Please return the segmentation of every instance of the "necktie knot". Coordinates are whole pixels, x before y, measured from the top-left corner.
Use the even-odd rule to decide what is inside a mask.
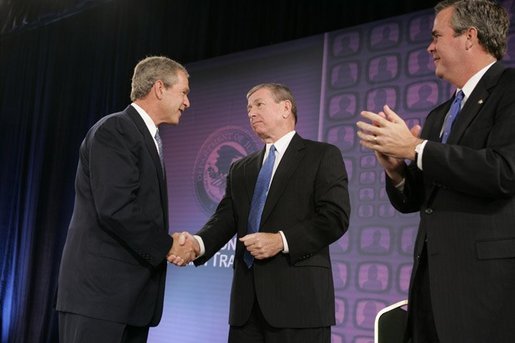
[[[452,103],[448,114],[445,120],[444,125],[442,132],[441,141],[442,143],[446,143],[448,139],[451,132],[452,126],[457,116],[461,109],[462,101],[464,97],[464,94],[462,90],[457,92],[457,93]]]
[[[455,99],[455,101],[459,101],[460,105],[464,97],[464,92],[461,90],[457,92]]]

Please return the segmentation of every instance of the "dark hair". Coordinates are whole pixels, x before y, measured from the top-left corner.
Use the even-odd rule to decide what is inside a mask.
[[[509,17],[507,11],[501,6],[494,1],[486,0],[446,0],[437,4],[434,9],[436,14],[449,7],[453,7],[454,11],[452,15],[451,24],[456,35],[460,35],[469,28],[474,27],[478,33],[478,38],[480,45],[484,47],[486,51],[495,57],[496,59],[501,60],[506,51],[507,45],[507,35],[509,27]]]

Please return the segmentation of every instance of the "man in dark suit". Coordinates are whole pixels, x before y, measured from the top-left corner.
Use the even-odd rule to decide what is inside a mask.
[[[347,176],[340,150],[332,145],[303,139],[295,131],[297,112],[295,101],[289,89],[283,85],[270,83],[257,85],[248,92],[248,116],[253,130],[266,144],[265,148],[234,163],[231,167],[227,180],[226,192],[212,217],[196,236],[200,244],[201,256],[194,261],[196,265],[203,264],[236,234],[238,239],[234,262],[234,275],[231,294],[229,343],[273,342],[294,343],[305,342],[330,342],[330,326],[335,324],[334,294],[329,245],[342,236],[347,229],[350,211]],[[252,197],[259,197],[258,174],[264,169],[270,154],[274,154],[272,177],[265,182],[264,207],[261,213],[256,212],[256,205]],[[249,216],[260,221],[254,233],[250,233],[251,227]]]
[[[178,264],[182,263],[180,256],[186,256],[187,245],[180,246],[168,233],[168,207],[166,181],[158,126],[162,124],[178,125],[181,113],[190,106],[188,95],[189,90],[188,73],[183,66],[165,57],[150,57],[141,61],[135,68],[132,80],[131,105],[121,112],[104,117],[90,129],[81,145],[76,180],[76,195],[74,209],[61,261],[58,285],[57,308],[59,312],[60,340],[66,343],[75,342],[94,343],[131,342],[146,342],[149,327],[159,324],[162,311],[167,256],[172,254],[177,257],[174,261]]]
[[[496,3],[488,0],[443,1],[437,5],[431,42],[427,50],[433,57],[437,76],[445,79],[457,88],[455,97],[430,111],[422,130],[417,126],[410,130],[402,119],[386,105],[380,114],[364,111],[361,115],[371,123],[358,122],[361,144],[373,150],[388,175],[386,188],[391,202],[400,212],[420,212],[420,224],[415,246],[415,256],[409,295],[409,309],[408,336],[412,342],[479,343],[489,342],[506,343],[515,341],[515,90],[515,70],[505,68],[499,61],[505,53],[509,22],[507,12]],[[408,166],[404,163],[405,159],[414,161]]]

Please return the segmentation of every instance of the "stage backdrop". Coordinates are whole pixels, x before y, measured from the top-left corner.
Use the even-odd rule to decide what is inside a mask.
[[[336,324],[332,331],[332,343],[368,343],[373,341],[373,324],[376,313],[384,307],[407,297],[413,245],[418,223],[418,214],[404,215],[396,212],[389,203],[384,190],[384,174],[372,153],[360,147],[355,124],[362,109],[377,110],[387,103],[412,125],[422,123],[429,110],[450,97],[453,88],[435,77],[432,60],[426,50],[431,37],[433,12],[428,10],[365,25],[188,65],[191,76],[191,109],[185,112],[178,127],[167,127],[163,134],[170,201],[171,232],[187,230],[194,233],[206,222],[224,193],[226,175],[232,162],[264,146],[250,129],[246,111],[246,92],[257,83],[278,82],[290,86],[298,102],[298,133],[305,138],[329,142],[340,147],[348,172],[352,211],[349,231],[331,249],[336,296]],[[215,343],[227,341],[229,299],[235,238],[202,267],[169,268],[163,318],[159,327],[151,330],[150,342]],[[505,61],[508,65],[514,66],[515,55],[513,48]],[[513,12],[513,1],[504,1],[504,5]],[[512,24],[510,37],[511,47],[515,44]]]

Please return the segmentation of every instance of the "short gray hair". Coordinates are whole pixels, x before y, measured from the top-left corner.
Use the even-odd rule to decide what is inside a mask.
[[[130,97],[132,101],[143,98],[149,93],[151,88],[157,80],[162,80],[166,87],[170,87],[176,83],[178,79],[176,74],[180,71],[184,72],[188,78],[190,76],[184,66],[175,61],[163,56],[151,56],[142,60],[135,66],[131,86],[131,93]]]
[[[484,47],[486,51],[495,57],[496,59],[501,60],[506,51],[507,45],[507,35],[509,27],[509,16],[506,10],[501,6],[495,2],[490,0],[444,0],[436,5],[434,9],[436,14],[449,7],[453,7],[454,11],[452,16],[451,23],[456,35],[460,35],[468,29],[472,27],[476,28],[480,45]]]

